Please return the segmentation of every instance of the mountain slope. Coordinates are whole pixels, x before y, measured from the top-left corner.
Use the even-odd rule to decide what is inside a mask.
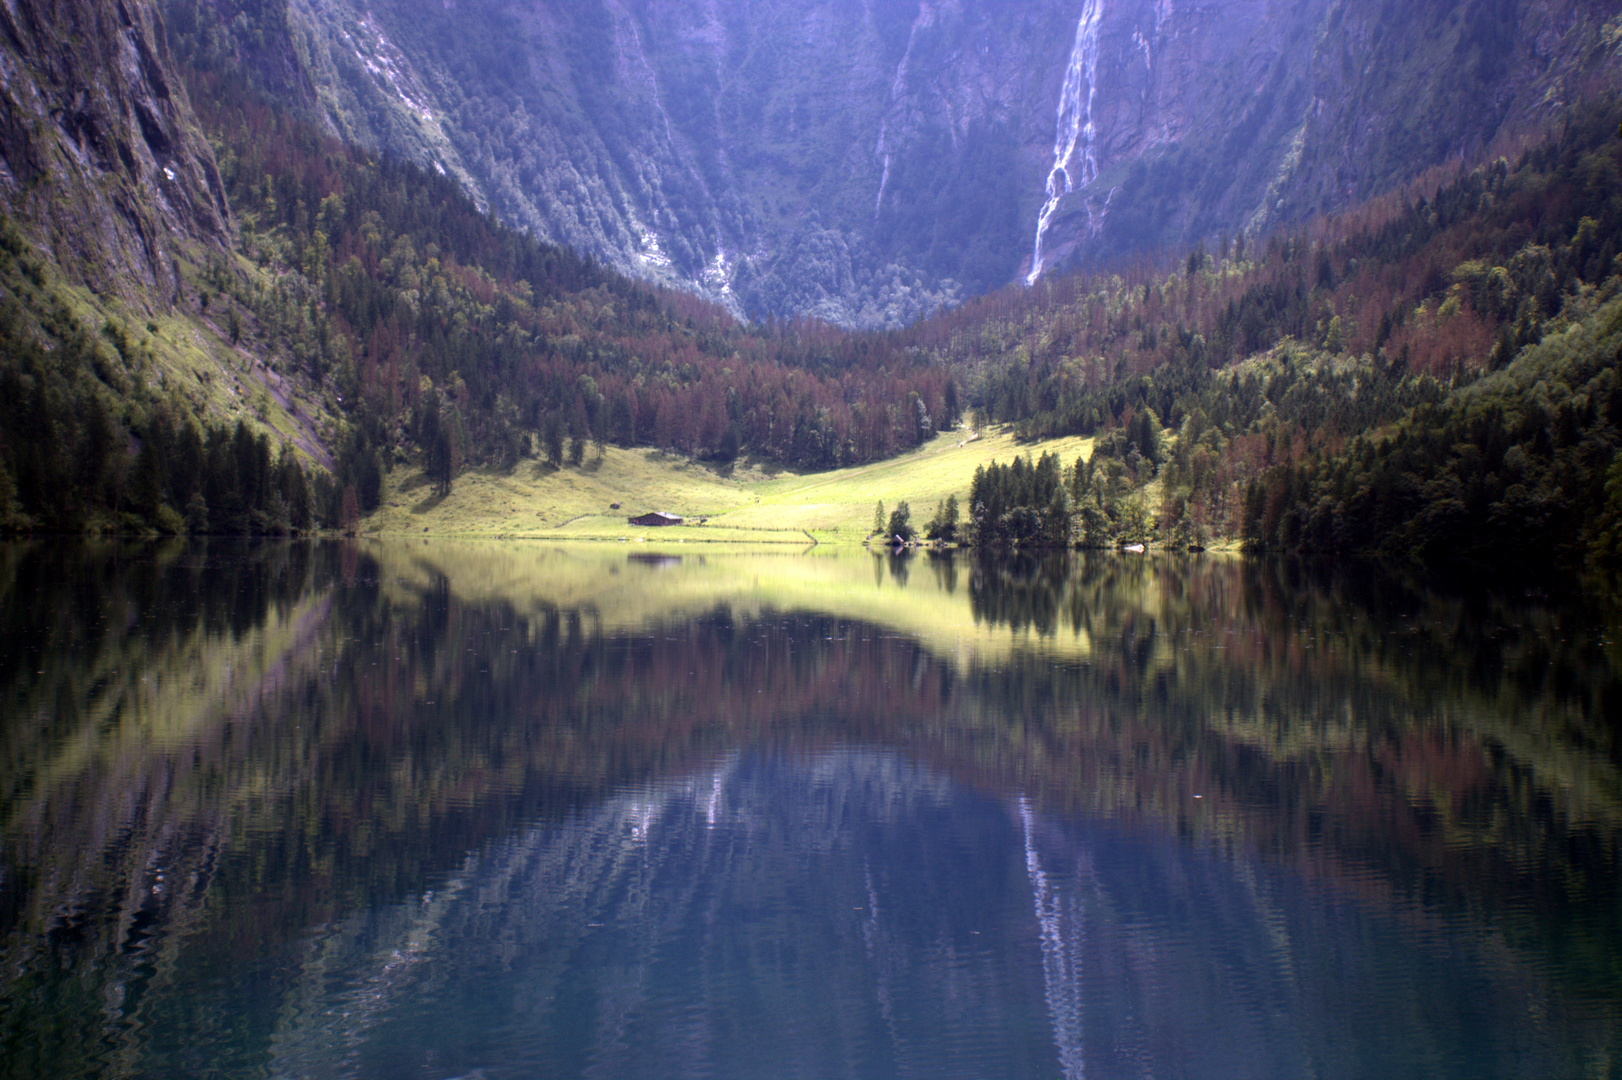
[[[1502,136],[1539,126],[1568,102],[1615,83],[1622,21],[1600,0],[867,0],[724,0],[671,6],[639,0],[471,0],[427,5],[414,0],[167,0],[166,11],[197,62],[243,61],[303,100],[340,134],[450,174],[505,222],[588,253],[628,273],[679,285],[752,315],[809,313],[848,326],[898,325],[945,303],[1072,262],[1095,265],[1143,251],[1284,225],[1358,204],[1440,163],[1477,157]]]
[[[1180,265],[1140,266],[1131,275],[1067,275],[981,297],[898,335],[903,343],[952,368],[972,405],[1033,439],[1096,434],[1095,453],[1064,472],[1079,539],[1087,543],[1245,541],[1277,549],[1391,556],[1438,568],[1514,570],[1622,560],[1622,139],[1622,104],[1610,101],[1569,109],[1555,134],[1519,156],[1467,172],[1412,202],[1394,199],[1266,241],[1192,252]]]
[[[123,529],[278,531],[309,526],[313,520],[307,467],[332,464],[327,442],[338,428],[319,389],[285,370],[273,342],[256,340],[253,306],[264,281],[235,254],[237,234],[215,158],[197,123],[154,5],[133,0],[15,0],[0,7],[0,349],[0,528],[64,531]]]
[[[463,468],[484,463],[511,471],[525,455],[543,458],[550,470],[583,465],[587,444],[649,445],[729,462],[744,448],[777,461],[819,466],[870,460],[916,444],[956,410],[948,378],[878,339],[853,337],[821,324],[743,327],[718,305],[630,280],[572,251],[519,235],[483,215],[452,180],[333,138],[299,109],[298,67],[244,67],[222,52],[211,70],[187,70],[193,110],[163,52],[163,26],[147,7],[63,3],[59,11],[27,13],[50,48],[11,52],[10,100],[39,101],[41,114],[8,149],[7,175],[34,177],[8,189],[0,235],[0,528],[261,532],[345,524],[378,507],[384,471],[416,456],[442,498]],[[201,175],[218,195],[210,217],[183,199],[182,169]],[[72,222],[107,217],[84,228],[82,261],[65,249]],[[128,146],[129,124],[137,125],[149,157]],[[307,485],[297,458],[326,467]],[[49,104],[68,94],[80,111]]]
[[[0,6],[0,190],[14,216],[37,224],[30,231],[56,265],[97,290],[136,300],[143,291],[170,302],[181,285],[168,246],[176,236],[218,253],[230,241],[230,216],[211,151],[190,119],[184,86],[175,75],[162,23],[148,6],[118,0],[15,0]]]

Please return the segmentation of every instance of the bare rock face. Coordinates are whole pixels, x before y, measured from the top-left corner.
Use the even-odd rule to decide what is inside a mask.
[[[686,287],[754,315],[812,314],[849,326],[897,325],[952,300],[1076,264],[1099,265],[1243,232],[1256,233],[1357,204],[1442,164],[1480,155],[1508,133],[1550,122],[1565,102],[1619,81],[1622,27],[1611,0],[700,0],[164,0],[171,11],[208,9],[241,42],[298,42],[266,52],[264,84],[312,86],[315,107],[335,131],[452,175],[501,219],[638,275]],[[283,70],[296,55],[307,81]]]
[[[1449,162],[1465,162],[1555,119],[1567,104],[1618,82],[1622,22],[1607,5],[1578,0],[1104,0],[1094,103],[1098,172],[1086,187],[1066,196],[1052,219],[1048,267],[1075,260],[1095,265],[1137,250],[1180,247],[1243,230],[1254,234],[1356,205]]]
[[[172,63],[162,22],[152,5],[141,0],[0,0],[0,205],[73,279],[136,304],[169,303],[178,287],[172,248],[177,242],[222,247],[230,240],[230,215],[212,153],[192,120],[184,89]]]

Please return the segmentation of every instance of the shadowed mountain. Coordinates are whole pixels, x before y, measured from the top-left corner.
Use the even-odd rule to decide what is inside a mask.
[[[1246,230],[1253,233],[1359,204],[1439,165],[1477,158],[1499,138],[1545,125],[1567,104],[1616,82],[1619,23],[1597,0],[1464,0],[1416,4],[1389,0],[1226,0],[1199,4],[1166,0],[874,0],[858,5],[819,0],[662,5],[630,0],[524,3],[472,0],[455,3],[170,0],[165,9],[196,64],[256,68],[266,90],[293,97],[342,134],[451,175],[504,221],[592,255],[626,272],[679,285],[753,315],[810,313],[847,326],[904,324],[940,305],[1066,264],[1097,264]]]

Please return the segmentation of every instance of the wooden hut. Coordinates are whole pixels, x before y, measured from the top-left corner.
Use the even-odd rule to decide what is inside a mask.
[[[664,526],[679,525],[683,524],[683,517],[665,512],[652,512],[643,515],[628,518],[629,524],[640,526]]]

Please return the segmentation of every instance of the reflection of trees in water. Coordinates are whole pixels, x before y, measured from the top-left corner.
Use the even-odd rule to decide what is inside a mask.
[[[975,621],[1006,625],[1017,633],[1028,629],[1045,636],[1055,633],[1060,624],[1072,559],[1067,553],[1043,551],[1000,555],[990,552],[976,553],[970,566],[969,598]]]
[[[928,556],[909,587],[968,580],[963,600],[983,623],[1086,640],[1084,662],[1019,651],[991,668],[960,668],[915,642],[853,619],[726,607],[637,633],[605,634],[590,606],[525,608],[460,599],[442,576],[408,589],[391,563],[332,544],[238,546],[113,548],[104,553],[11,547],[0,562],[5,874],[0,877],[0,950],[8,970],[68,1016],[58,1050],[98,1045],[102,1029],[133,1033],[172,975],[180,938],[200,954],[234,956],[245,980],[271,960],[268,943],[375,903],[414,894],[496,838],[597,805],[628,786],[699,769],[737,746],[889,746],[987,791],[1028,791],[1037,807],[1078,809],[1264,851],[1383,903],[1421,898],[1499,913],[1529,951],[1559,958],[1603,999],[1622,933],[1601,915],[1618,904],[1617,686],[1606,613],[1515,597],[1447,596],[1366,573],[1331,573],[1300,563],[1045,554],[1003,560]],[[83,995],[77,973],[88,963],[133,989],[123,999]],[[0,1006],[0,1041],[36,1046],[26,1015]],[[206,898],[258,896],[250,915],[275,924],[244,927],[250,911]],[[25,1075],[27,1058],[8,1054],[0,1074]]]
[[[9,716],[50,715],[48,726],[6,724],[4,872],[0,877],[0,947],[8,970],[34,980],[32,1001],[57,1001],[70,1017],[51,1053],[99,1045],[94,1032],[109,1024],[134,1036],[144,1024],[136,997],[70,1004],[82,971],[95,968],[132,989],[173,974],[176,948],[235,955],[250,973],[271,942],[360,906],[410,893],[492,839],[537,820],[557,819],[629,785],[699,766],[732,746],[761,739],[827,741],[848,715],[905,717],[947,709],[953,683],[916,644],[846,620],[770,612],[744,620],[722,606],[707,616],[633,635],[604,636],[591,608],[532,610],[461,601],[438,576],[412,592],[390,587],[391,570],[352,548],[245,548],[222,566],[204,562],[193,548],[172,563],[126,558],[118,568],[89,558],[92,584],[25,561],[9,596],[16,649],[43,638],[52,649],[44,678],[22,673],[33,659],[7,654]],[[176,695],[155,707],[140,695],[159,671],[217,673],[229,692],[192,695],[186,680],[163,676]],[[33,1045],[36,1016],[0,1007],[5,1044]],[[75,588],[111,612],[82,628],[61,617]],[[200,722],[162,737],[145,720],[183,706]],[[209,893],[258,898],[252,912],[201,903]],[[151,635],[125,614],[152,610],[170,621]],[[7,1054],[0,1075],[28,1073],[27,1055]],[[275,911],[275,926],[244,927],[237,919]],[[110,690],[105,672],[125,671],[128,682]],[[88,757],[57,748],[92,747]]]
[[[0,993],[0,1076],[134,1074],[152,1002],[162,996],[184,937],[204,924],[238,791],[214,781],[213,768],[223,759],[241,755],[245,733],[230,721],[262,698],[308,678],[316,663],[308,648],[319,636],[327,605],[316,584],[333,570],[332,548],[233,542],[208,544],[19,544],[0,547],[0,872],[0,962],[9,983]],[[37,1037],[42,1016],[52,1038]]]
[[[1067,633],[1087,639],[1099,660],[1159,678],[1182,669],[1174,652],[1226,650],[1226,657],[1205,657],[1224,669],[1291,684],[1307,671],[1306,681],[1349,674],[1406,692],[1428,706],[1458,696],[1483,696],[1543,715],[1574,712],[1601,749],[1618,745],[1607,726],[1592,721],[1622,711],[1622,648],[1614,647],[1608,628],[1622,624],[1622,615],[1590,598],[1555,605],[1523,594],[1439,592],[1368,567],[1344,567],[1296,561],[1121,557],[1113,554],[1049,552],[1004,556],[969,555],[971,609],[977,621],[1046,636]]]
[[[1562,958],[1567,977],[1610,1000],[1605,965],[1622,952],[1622,932],[1607,913],[1622,903],[1622,796],[1614,722],[1619,685],[1617,657],[1607,650],[1616,613],[1579,602],[1554,606],[1526,596],[1442,593],[1363,569],[1344,571],[1299,562],[1079,557],[1067,575],[1025,562],[977,573],[976,611],[1018,630],[1046,625],[1044,613],[1088,643],[1085,661],[1055,664],[1033,651],[1028,664],[996,664],[968,673],[960,700],[1000,704],[984,726],[977,760],[996,760],[1047,800],[1153,821],[1274,852],[1363,894],[1403,901],[1444,897],[1469,909],[1503,912],[1525,941]],[[1584,953],[1551,929],[1554,912],[1598,947]],[[1016,739],[996,736],[1010,714],[1024,718]]]

